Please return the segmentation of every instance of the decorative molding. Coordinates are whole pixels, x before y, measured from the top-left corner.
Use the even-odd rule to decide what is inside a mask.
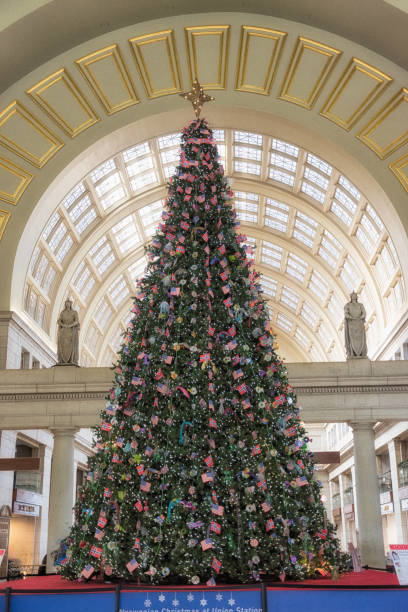
[[[313,40],[303,37],[298,37],[292,56],[283,81],[279,96],[280,99],[288,101],[310,110],[316,101],[324,85],[331,74],[338,59],[343,52],[339,50]]]
[[[286,32],[265,28],[255,27],[243,25],[241,31],[241,37],[235,89],[238,91],[255,93],[265,95],[269,95],[277,68],[279,63],[283,47],[287,36]]]
[[[320,114],[327,118],[346,130],[350,130],[353,126],[360,118],[383,93],[392,81],[392,78],[374,67],[356,58],[352,58],[350,62],[339,79],[322,109]],[[360,94],[360,98],[356,97],[356,93]]]
[[[12,103],[0,113],[0,143],[4,146],[36,167],[41,168],[63,147],[64,143],[33,115],[17,100]]]
[[[26,92],[53,121],[68,135],[73,138],[85,130],[99,121],[99,118],[81,91],[65,68],[62,68],[41,81],[29,89]]]
[[[6,393],[0,393],[0,402],[26,402],[49,401],[77,401],[103,399],[107,396],[108,391],[81,391],[53,392],[48,392],[12,393],[14,392]]]
[[[371,393],[377,394],[390,393],[408,393],[408,384],[394,385],[374,385],[337,385],[315,386],[304,386],[300,385],[294,386],[295,393],[306,395],[319,394],[349,394],[364,393],[362,394]]]
[[[171,29],[140,36],[129,39],[129,43],[133,53],[138,71],[148,98],[156,98],[166,95],[178,93],[182,91],[181,80],[178,63],[176,46],[175,42],[174,31]]]
[[[393,162],[389,166],[390,170],[392,171],[399,181],[405,190],[408,191],[408,152],[401,157]]]
[[[226,83],[228,62],[230,25],[213,25],[211,26],[194,26],[185,28],[185,35],[188,61],[191,83],[193,83],[194,79],[198,79],[202,88],[213,89],[226,89]]]
[[[408,88],[402,88],[370,121],[356,136],[382,159],[385,158],[408,142],[408,105]]]
[[[18,202],[31,181],[35,176],[0,155],[0,200],[2,200],[13,205],[17,205]]]
[[[76,60],[76,64],[84,77],[93,90],[96,95],[109,115],[113,114],[139,102],[135,89],[123,57],[117,44],[113,44]]]
[[[5,230],[7,224],[11,215],[12,214],[8,211],[1,209],[0,210],[0,240],[1,240]]]

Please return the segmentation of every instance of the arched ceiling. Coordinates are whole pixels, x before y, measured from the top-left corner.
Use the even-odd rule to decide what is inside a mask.
[[[120,24],[113,18],[100,28],[107,33],[90,40],[88,5],[106,7],[107,3],[89,2],[79,16],[78,29],[69,39],[80,46],[68,49],[62,17],[64,11],[59,2],[32,1],[33,10],[3,31],[7,34],[61,7],[50,43],[37,42],[34,54],[16,55],[14,77],[25,74],[0,96],[0,252],[4,252],[0,309],[30,310],[54,341],[56,314],[81,262],[88,265],[96,283],[89,289],[90,303],[81,304],[86,313],[84,332],[92,345],[92,325],[106,295],[115,314],[109,322],[110,330],[128,309],[112,302],[122,289],[121,273],[131,293],[131,267],[150,231],[143,223],[143,208],[163,198],[166,167],[158,139],[183,126],[191,115],[178,95],[197,75],[206,89],[215,90],[216,100],[205,114],[214,127],[225,131],[226,170],[239,193],[245,232],[257,242],[256,262],[269,285],[274,320],[290,346],[298,346],[303,359],[342,358],[341,317],[330,314],[329,299],[337,299],[340,312],[348,290],[359,286],[370,312],[370,326],[377,345],[404,310],[407,275],[408,107],[407,72],[398,66],[407,50],[401,45],[399,60],[396,55],[397,45],[369,44],[357,27],[348,38],[365,43],[366,48],[331,33],[347,34],[347,19],[330,20],[325,11],[327,32],[304,24],[319,22],[286,14],[292,21],[270,17],[262,2],[255,3],[259,14],[220,12],[172,16],[143,23],[154,3],[141,3],[133,24],[111,32]],[[148,141],[156,175],[155,182],[139,185],[129,166],[138,166],[138,158],[126,160],[123,151]],[[110,180],[118,171],[124,195],[121,200],[105,203],[113,192],[100,193],[91,171],[110,158],[116,166],[107,171]],[[106,234],[115,260],[111,270],[99,272],[93,260],[103,245],[95,246]],[[120,221],[129,217],[139,237],[129,253],[120,246]],[[88,210],[75,210],[81,194],[66,206],[63,200],[82,179],[91,202]],[[56,233],[63,221],[73,243],[63,259]],[[110,353],[104,333],[91,358],[100,363]],[[261,137],[262,145],[236,141],[236,133],[245,130]],[[311,289],[312,279],[326,277],[328,289],[324,299]],[[298,157],[272,147],[274,139],[299,148]],[[28,253],[35,253],[37,242],[48,263],[36,259],[29,272]],[[377,16],[384,10],[392,24],[396,9],[379,4]],[[57,207],[60,215],[53,228],[44,230]],[[282,253],[279,270],[267,250]],[[307,323],[308,307],[318,315],[315,324]],[[354,10],[348,1],[341,10],[350,17]],[[372,13],[367,20],[366,36],[375,21]],[[176,2],[172,9],[175,13],[185,4]],[[277,227],[287,214],[286,228]],[[388,59],[369,49],[379,49]],[[57,49],[64,54],[52,58]],[[50,295],[43,291],[49,283]]]
[[[224,167],[234,189],[235,207],[249,244],[254,247],[253,261],[261,275],[260,283],[270,308],[272,324],[278,336],[281,349],[300,360],[340,360],[344,358],[342,334],[343,306],[352,290],[358,291],[367,308],[368,336],[371,352],[378,347],[382,330],[399,316],[405,301],[405,291],[401,265],[386,224],[366,197],[346,176],[324,159],[297,145],[264,133],[243,131],[241,118],[236,128],[215,128],[215,134]],[[51,337],[55,337],[57,317],[66,298],[71,297],[80,315],[82,330],[82,365],[110,364],[114,359],[122,333],[126,328],[135,281],[143,272],[146,263],[144,251],[159,221],[166,192],[165,184],[178,162],[179,133],[165,133],[133,144],[102,161],[73,184],[46,221],[30,258],[24,293],[24,309]]]

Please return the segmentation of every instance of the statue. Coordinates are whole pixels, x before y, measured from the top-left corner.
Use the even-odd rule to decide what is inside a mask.
[[[360,358],[367,358],[367,350],[365,326],[366,311],[363,305],[357,301],[358,296],[354,291],[350,295],[350,302],[347,303],[344,308],[345,316],[344,322],[345,340],[347,359]]]
[[[79,330],[80,326],[77,311],[73,310],[71,300],[67,299],[65,302],[65,309],[61,312],[57,322],[58,326],[57,347],[58,357],[58,361],[57,365],[74,365],[78,366],[79,354]]]

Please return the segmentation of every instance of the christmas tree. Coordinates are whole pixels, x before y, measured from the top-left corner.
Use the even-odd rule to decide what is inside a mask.
[[[148,265],[144,276],[138,283],[131,321],[114,370],[114,382],[99,426],[95,428],[97,454],[90,459],[88,476],[75,508],[75,523],[66,542],[69,551],[60,559],[61,573],[69,579],[88,578],[98,573],[129,580],[215,584],[215,580],[245,582],[266,577],[299,579],[344,568],[347,557],[341,554],[333,526],[326,521],[317,481],[313,479],[313,461],[293,390],[288,381],[285,368],[274,351],[268,314],[243,236],[239,232],[231,194],[218,159],[216,143],[205,120],[196,118],[182,132],[179,164],[169,184],[168,195],[161,221],[148,251]]]

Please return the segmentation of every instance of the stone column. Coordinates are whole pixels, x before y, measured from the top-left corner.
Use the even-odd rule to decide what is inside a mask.
[[[341,512],[342,534],[341,541],[343,550],[346,551],[348,550],[347,544],[348,544],[347,540],[348,538],[346,521],[344,507],[344,477],[341,473],[339,476],[339,490],[340,496]]]
[[[51,553],[58,548],[60,540],[68,535],[69,530],[72,523],[72,516],[74,481],[73,467],[74,457],[74,436],[77,430],[74,428],[57,428],[52,430],[54,437],[54,442],[51,471],[48,526],[47,563],[47,573],[54,573],[55,569],[53,559]]]
[[[354,464],[351,468],[351,474],[353,493],[354,512],[354,516],[355,526],[357,534],[357,543],[359,540],[359,536],[358,513],[357,494],[356,483],[355,466]]]
[[[353,429],[354,451],[356,483],[356,498],[357,502],[360,548],[361,564],[376,568],[385,569],[385,557],[380,503],[373,429],[374,423],[370,422],[365,423],[357,422],[349,423]]]
[[[394,517],[396,529],[396,544],[403,544],[402,518],[401,513],[401,505],[399,497],[399,486],[397,462],[397,455],[396,442],[394,439],[388,442],[392,487],[393,499],[394,513]]]

